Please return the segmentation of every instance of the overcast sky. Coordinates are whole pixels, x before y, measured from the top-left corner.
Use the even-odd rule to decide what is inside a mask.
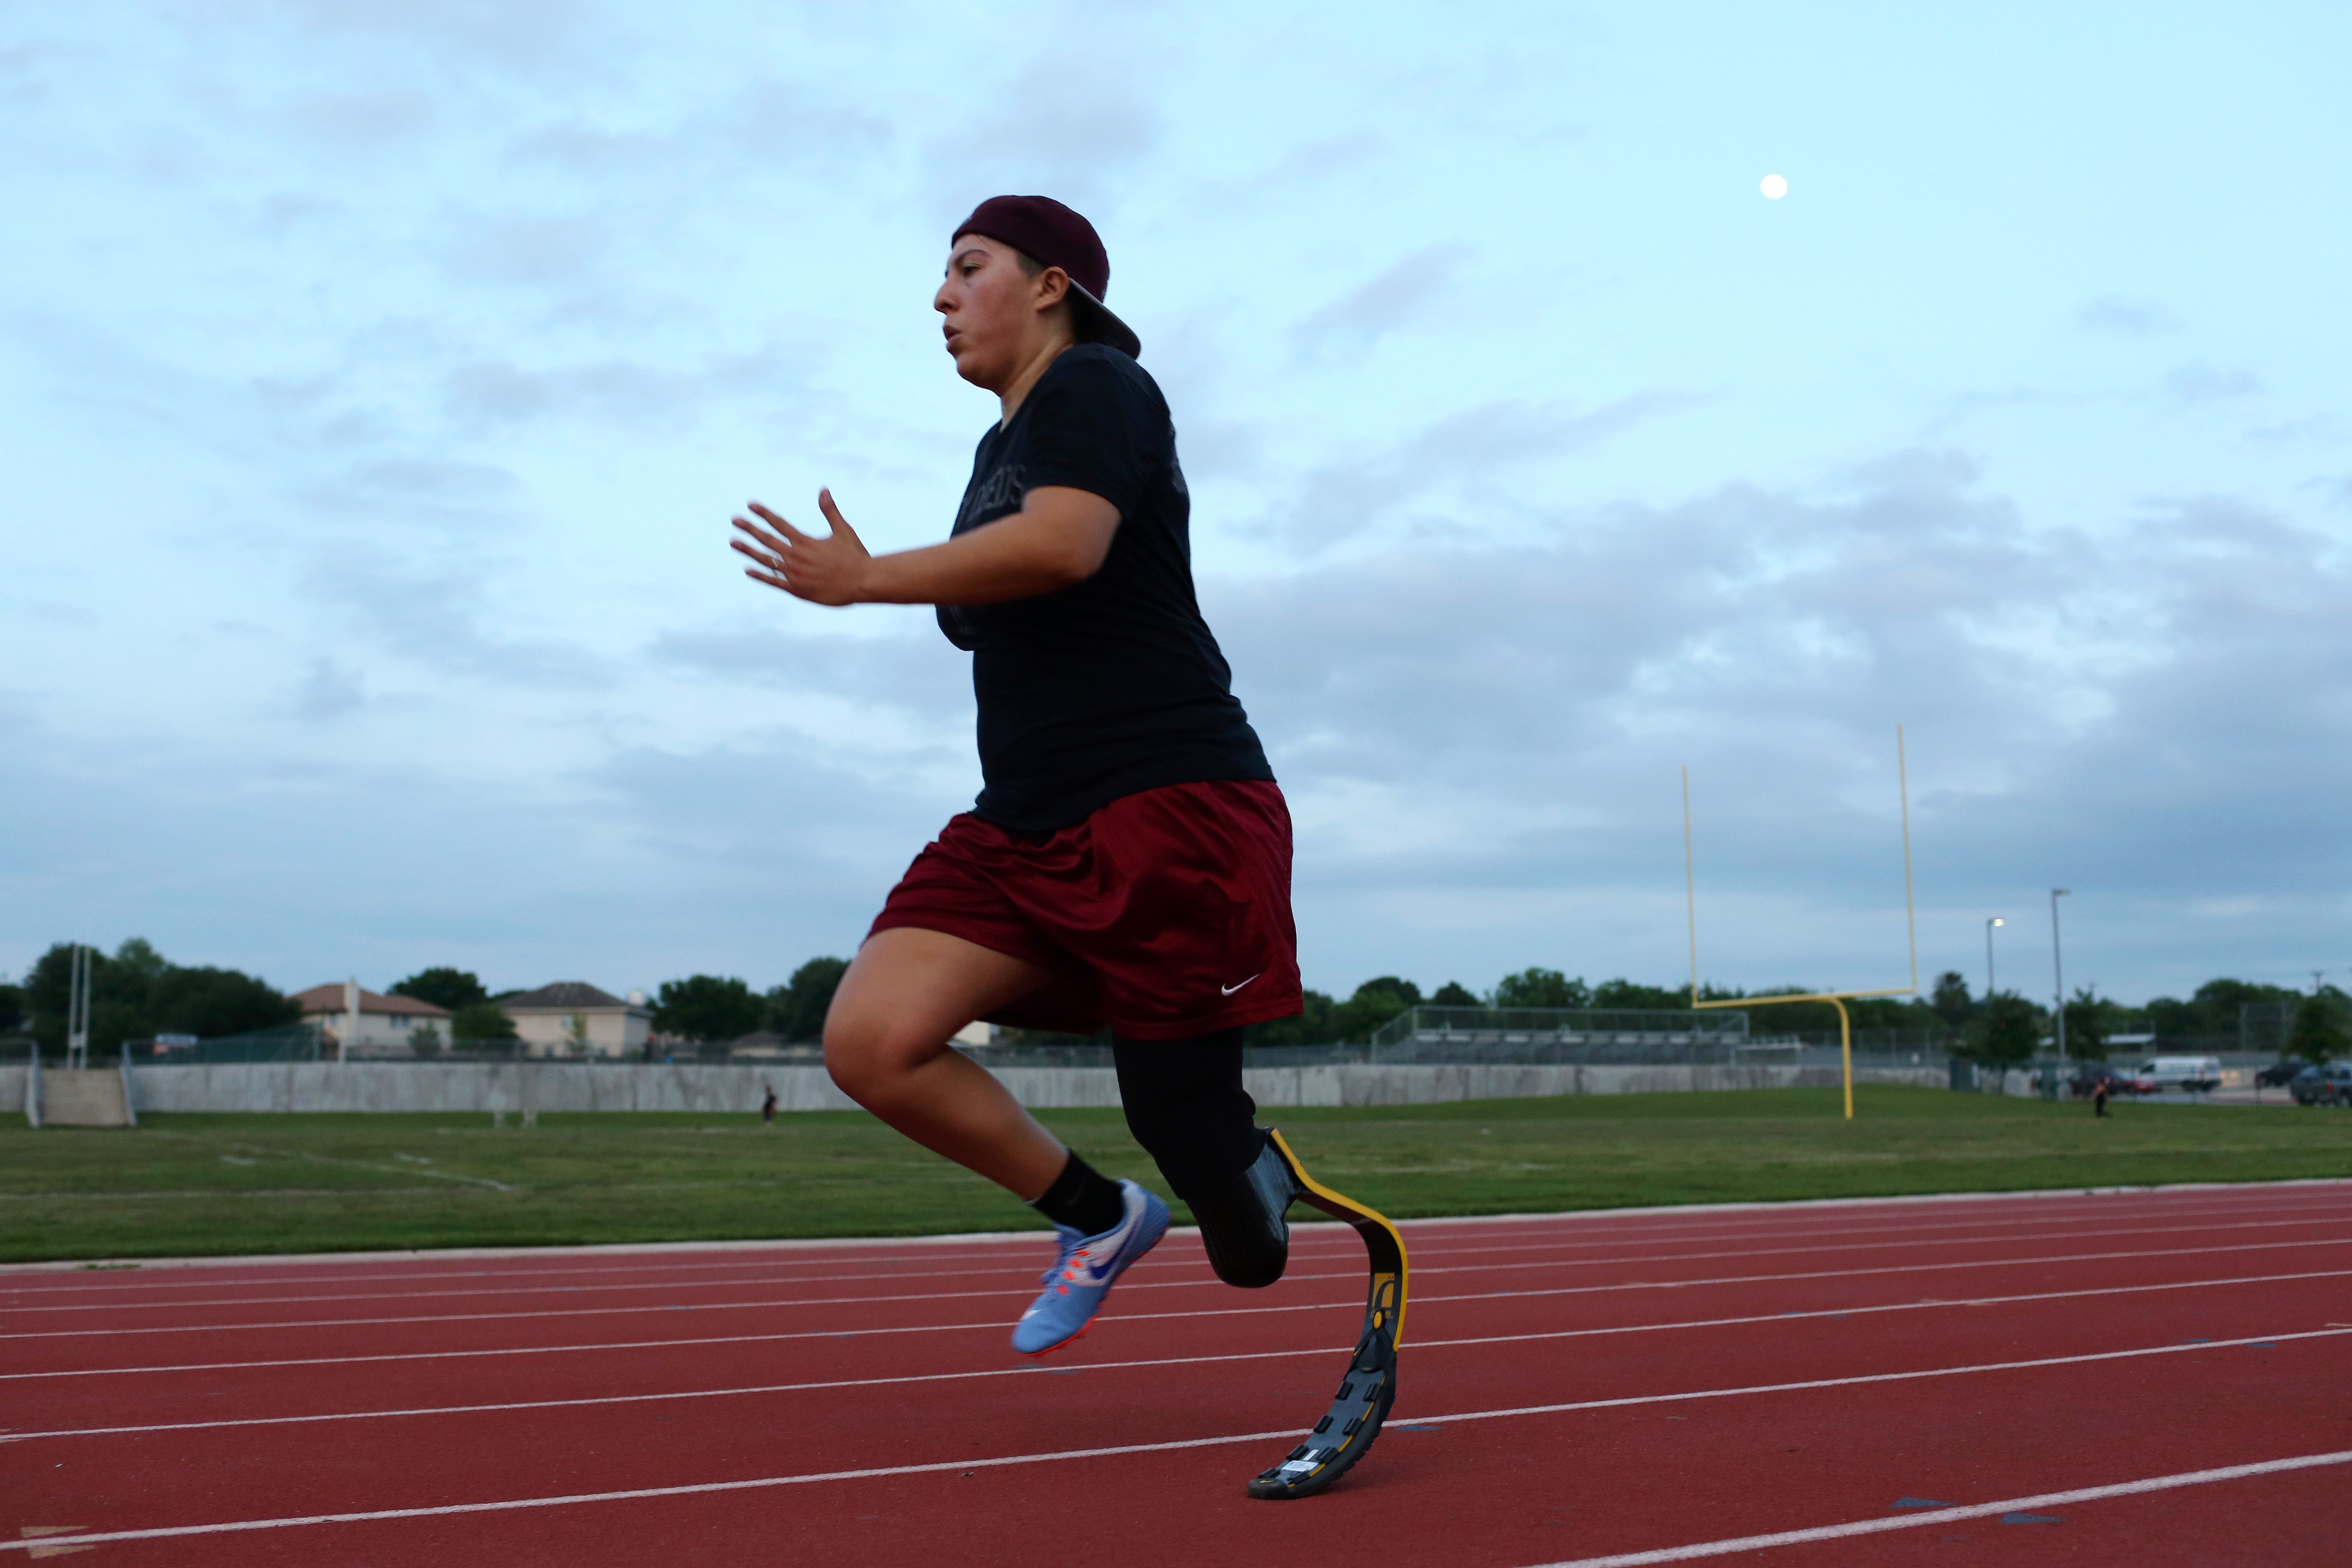
[[[1922,971],[1984,975],[1984,920],[2001,915],[2000,983],[2050,993],[2049,889],[2066,886],[2066,976],[2133,1002],[2224,973],[2288,984],[2352,969],[2352,12],[2339,5],[604,5],[551,0],[95,1],[0,11],[0,971],[68,937],[255,970],[284,988],[454,963],[501,988],[579,977],[617,991],[703,970],[773,984],[811,954],[849,952],[903,865],[977,787],[967,665],[916,608],[815,609],[746,583],[724,545],[729,512],[754,495],[801,519],[824,482],[876,549],[943,537],[993,400],[955,379],[929,307],[953,222],[985,195],[1044,191],[1087,213],[1178,422],[1202,595],[1298,821],[1297,906],[1307,983],[1340,992],[1380,972],[1481,987],[1528,963],[1671,984],[1687,975],[1678,768],[1692,770],[1702,973],[1720,984],[1899,985],[1906,978],[1895,733],[1906,732]]]

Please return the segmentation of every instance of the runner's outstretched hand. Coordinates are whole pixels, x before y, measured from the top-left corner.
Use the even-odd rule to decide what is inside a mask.
[[[803,533],[778,514],[755,500],[747,509],[772,527],[773,531],[740,515],[733,518],[733,525],[744,537],[731,541],[731,547],[755,563],[745,572],[753,579],[818,605],[838,606],[858,602],[870,554],[824,488],[818,494],[819,508],[831,527],[831,534],[822,537]]]

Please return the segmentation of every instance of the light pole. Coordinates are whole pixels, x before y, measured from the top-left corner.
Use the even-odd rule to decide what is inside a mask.
[[[2059,898],[2071,895],[2071,889],[2053,888],[2051,896],[2053,954],[2053,978],[2056,990],[2055,1026],[2055,1038],[2058,1055],[2063,1065],[2067,1057],[2063,1007],[2063,957],[2060,934]]]
[[[68,1028],[66,1067],[70,1069],[87,1068],[91,1021],[94,951],[77,943],[71,950],[69,961]]]
[[[1994,928],[2005,926],[2005,920],[2000,917],[1988,917],[1985,922],[1985,934],[1988,980],[1986,997],[1989,1004],[1995,992],[1995,970],[1992,931]]]

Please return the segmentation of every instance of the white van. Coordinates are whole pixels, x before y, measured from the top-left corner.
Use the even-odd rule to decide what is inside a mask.
[[[2170,1090],[2210,1092],[2220,1086],[2221,1070],[2218,1058],[2208,1056],[2156,1057],[2142,1063],[2134,1075],[2134,1089],[2141,1095]]]

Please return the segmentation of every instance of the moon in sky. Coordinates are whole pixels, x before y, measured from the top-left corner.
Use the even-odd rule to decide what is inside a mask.
[[[1773,174],[1765,176],[1759,183],[1760,193],[1769,199],[1778,200],[1784,196],[1789,189],[1789,182],[1783,175]]]

